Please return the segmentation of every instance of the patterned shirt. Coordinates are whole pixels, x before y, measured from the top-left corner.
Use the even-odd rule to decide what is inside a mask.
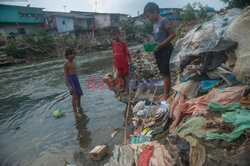
[[[172,27],[172,24],[165,18],[161,18],[158,22],[154,24],[153,33],[154,31],[154,38],[156,42],[160,42],[161,43],[167,39],[170,34],[169,34],[167,30],[168,30],[168,28]]]
[[[114,55],[115,67],[118,68],[128,68],[128,64],[127,55],[131,54],[130,53],[126,44],[127,43],[121,40],[118,44],[116,41],[113,41],[112,46]]]

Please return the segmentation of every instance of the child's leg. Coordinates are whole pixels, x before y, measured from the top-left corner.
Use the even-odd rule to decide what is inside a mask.
[[[80,112],[81,110],[82,112],[81,101],[81,96],[79,95],[77,95],[77,106]]]
[[[124,90],[123,85],[124,80],[123,79],[123,68],[117,68],[118,73],[118,77],[117,82],[118,83],[116,87],[119,92],[123,91]]]
[[[72,95],[72,102],[73,110],[75,114],[77,113],[76,104],[77,96],[74,92]]]
[[[124,87],[125,91],[124,95],[127,95],[129,92],[129,87],[127,87],[127,78],[126,80],[127,75],[126,74],[123,78],[124,82]]]
[[[117,79],[117,83],[118,83],[116,87],[116,89],[120,92],[124,91],[124,86],[123,88],[124,84],[123,86],[124,82],[124,81],[122,77],[120,77]]]
[[[171,85],[171,81],[170,74],[165,74],[163,75],[164,81],[164,92],[161,96],[161,97],[158,102],[160,103],[160,102],[168,99],[169,94]]]

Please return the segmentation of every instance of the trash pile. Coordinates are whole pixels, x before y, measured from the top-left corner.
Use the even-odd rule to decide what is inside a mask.
[[[223,16],[217,15],[211,20],[194,28],[184,37],[177,42],[171,57],[171,73],[174,91],[169,99],[158,104],[155,101],[155,90],[153,95],[147,100],[142,100],[136,103],[132,110],[133,114],[132,123],[134,127],[134,131],[125,145],[119,145],[115,146],[112,156],[106,166],[131,165],[149,165],[153,166],[164,165],[249,165],[250,161],[248,155],[250,151],[250,143],[249,139],[250,133],[250,77],[249,73],[250,69],[250,43],[249,39],[250,31],[250,10],[244,12],[238,9],[231,9]],[[134,75],[139,78],[151,78],[146,75],[150,72],[136,68]],[[136,63],[141,63],[143,68],[146,68],[145,59],[140,57],[136,59]],[[150,67],[157,69],[154,62]]]
[[[135,53],[131,54],[131,57],[133,64],[130,68],[130,72],[128,78],[130,83],[129,83],[127,88],[130,88],[130,85],[132,85],[131,90],[131,96],[132,100],[131,103],[134,104],[141,100],[144,100],[150,98],[152,92],[155,87],[155,82],[161,83],[162,79],[158,79],[162,77],[161,76],[153,53],[151,52],[145,52],[140,50],[142,49],[138,49]],[[116,86],[120,85],[117,83],[117,71],[113,69],[113,72],[107,73],[103,78],[103,79],[106,83],[115,93],[117,98],[121,101],[125,103],[129,102],[128,101],[128,96],[124,96],[122,92],[121,94],[116,88]],[[162,85],[157,85],[159,86],[157,92],[157,94],[162,93],[163,89],[163,82]]]
[[[159,78],[161,77],[158,68],[154,55],[152,52],[140,52],[138,49],[137,53],[131,55],[131,57],[132,61],[135,66],[135,70],[134,72],[130,72],[129,77],[141,79],[146,79]]]

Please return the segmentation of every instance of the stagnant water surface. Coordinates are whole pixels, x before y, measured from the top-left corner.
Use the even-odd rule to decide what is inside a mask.
[[[122,113],[125,109],[126,105],[118,101],[112,91],[107,89],[86,89],[86,77],[92,77],[101,78],[108,72],[112,71],[112,51],[101,51],[85,54],[77,55],[75,61],[77,65],[77,72],[84,94],[81,99],[84,112],[77,118],[74,115],[71,104],[71,98],[65,84],[63,72],[63,64],[65,61],[64,57],[58,59],[43,61],[22,65],[18,65],[4,68],[0,68],[0,161],[0,165],[63,165],[67,161],[72,164],[77,162],[74,158],[75,154],[80,151],[86,153],[91,149],[97,145],[106,143],[110,138],[110,134],[114,132],[114,128],[123,128],[124,117]],[[51,115],[53,111],[64,106],[65,117],[57,119],[53,119]],[[112,142],[113,144],[122,142],[122,138],[123,130],[118,135]],[[89,162],[85,163],[83,158],[82,165],[102,165],[107,159],[102,162]]]

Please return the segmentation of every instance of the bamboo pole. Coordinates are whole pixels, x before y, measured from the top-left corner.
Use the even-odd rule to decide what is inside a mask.
[[[145,122],[146,120],[152,105],[153,101],[157,88],[155,88],[153,95],[151,99],[150,107],[149,108],[143,121],[141,128],[139,132],[139,136],[138,137],[137,142],[138,144],[141,134],[141,133],[145,124]]]
[[[127,127],[128,113],[130,109],[130,104],[131,90],[132,83],[133,81],[130,83],[129,93],[128,102],[126,116],[125,122],[125,126],[124,141],[124,146],[126,143],[127,131]]]

